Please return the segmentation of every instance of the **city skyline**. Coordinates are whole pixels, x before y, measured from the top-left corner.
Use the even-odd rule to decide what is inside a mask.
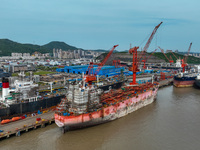
[[[71,0],[58,2],[50,0],[38,1],[27,1],[23,0],[17,1],[9,1],[1,0],[0,13],[4,15],[0,15],[1,22],[0,26],[0,39],[6,38],[21,43],[28,43],[42,45],[52,41],[61,41],[78,48],[89,49],[102,49],[109,50],[114,44],[119,44],[119,46],[116,50],[121,51],[129,49],[130,45],[144,47],[145,43],[156,25],[163,21],[163,23],[158,30],[147,52],[153,51],[158,45],[164,49],[178,50],[184,52],[188,50],[190,42],[193,42],[191,52],[199,52],[200,46],[198,42],[199,27],[200,21],[197,19],[199,18],[198,1],[189,2],[184,0],[180,1],[179,0],[175,1],[170,0],[166,2],[162,1],[158,2],[154,0],[149,2],[142,0],[138,2],[127,0],[123,1],[116,0],[96,2],[90,0],[82,1],[78,0],[74,1]]]

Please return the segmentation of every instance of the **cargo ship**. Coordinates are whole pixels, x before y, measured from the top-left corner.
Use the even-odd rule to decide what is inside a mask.
[[[138,109],[150,104],[156,99],[159,85],[157,82],[148,82],[144,84],[139,84],[141,85],[136,84],[137,56],[137,49],[140,47],[134,47],[128,51],[132,54],[133,52],[133,82],[129,84],[125,85],[125,83],[117,89],[111,89],[104,91],[95,85],[85,85],[84,81],[74,82],[69,85],[68,93],[67,93],[65,98],[62,99],[56,110],[55,115],[55,122],[61,129],[64,134],[67,131],[82,128],[96,125],[108,122],[119,118],[127,115]]]
[[[135,86],[123,86],[118,89],[106,91],[103,92],[100,88],[96,88],[93,86],[89,86],[85,87],[78,83],[74,83],[74,85],[70,85],[68,94],[65,98],[61,100],[61,102],[58,106],[55,115],[55,121],[58,126],[62,128],[62,132],[66,132],[66,131],[90,126],[99,124],[113,120],[117,119],[151,103],[156,99],[158,87],[158,83],[148,83]]]
[[[0,115],[1,119],[6,119],[11,117],[16,116],[22,115],[28,113],[33,113],[38,111],[39,110],[49,108],[53,106],[55,106],[60,103],[62,97],[63,99],[64,95],[59,95],[52,97],[44,97],[42,96],[37,92],[38,84],[35,84],[32,80],[28,80],[24,79],[25,75],[24,73],[20,73],[19,76],[19,80],[15,80],[13,85],[11,89],[8,78],[3,78],[2,81],[2,93],[0,99]]]
[[[196,77],[195,81],[195,85],[199,88],[200,88],[200,74]]]
[[[173,83],[175,87],[190,87],[194,85],[195,80],[197,76],[197,74],[195,73],[179,73],[179,74],[174,76],[174,78]]]

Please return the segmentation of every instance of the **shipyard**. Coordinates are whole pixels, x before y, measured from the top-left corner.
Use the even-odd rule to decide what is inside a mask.
[[[199,28],[197,3],[182,2],[177,6],[171,2],[156,2],[108,1],[95,2],[89,1],[63,2],[55,2],[51,0],[42,2],[10,2],[4,1],[0,10],[2,23],[0,33],[0,150],[14,149],[18,150],[25,149],[37,150],[44,149],[60,150],[64,149],[103,150],[101,149],[117,150],[125,149],[129,150],[136,149],[140,150],[147,149],[153,150],[157,149],[176,150],[198,149],[200,146],[199,142],[200,134],[199,126],[200,102],[200,55],[198,37]]]

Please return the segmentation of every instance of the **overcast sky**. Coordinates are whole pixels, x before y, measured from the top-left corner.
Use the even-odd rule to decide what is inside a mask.
[[[148,50],[149,51],[153,51],[158,45],[164,49],[169,49],[183,51],[187,51],[190,43],[193,42],[191,51],[196,52],[200,52],[200,1],[196,0],[143,0],[138,1],[134,0],[0,0],[0,38],[7,38],[22,43],[29,43],[42,45],[52,41],[62,41],[70,45],[85,49],[110,49],[114,44],[119,44],[117,50],[124,50],[129,49],[130,45],[144,47],[147,40],[156,25],[163,21],[163,23],[158,30]]]

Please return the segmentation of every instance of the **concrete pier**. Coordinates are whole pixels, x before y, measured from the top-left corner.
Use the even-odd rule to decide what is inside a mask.
[[[49,112],[38,115],[32,117],[28,117],[22,120],[20,120],[13,122],[7,123],[9,124],[0,125],[0,130],[2,130],[4,131],[0,133],[0,139],[7,138],[11,137],[12,135],[19,136],[25,132],[27,132],[31,130],[32,129],[37,129],[39,127],[43,128],[44,127],[54,122],[54,111],[49,111]],[[36,121],[36,118],[41,118],[41,120],[40,121]]]
[[[159,88],[170,85],[173,83],[173,78],[168,78],[170,79],[167,79],[159,81]]]

